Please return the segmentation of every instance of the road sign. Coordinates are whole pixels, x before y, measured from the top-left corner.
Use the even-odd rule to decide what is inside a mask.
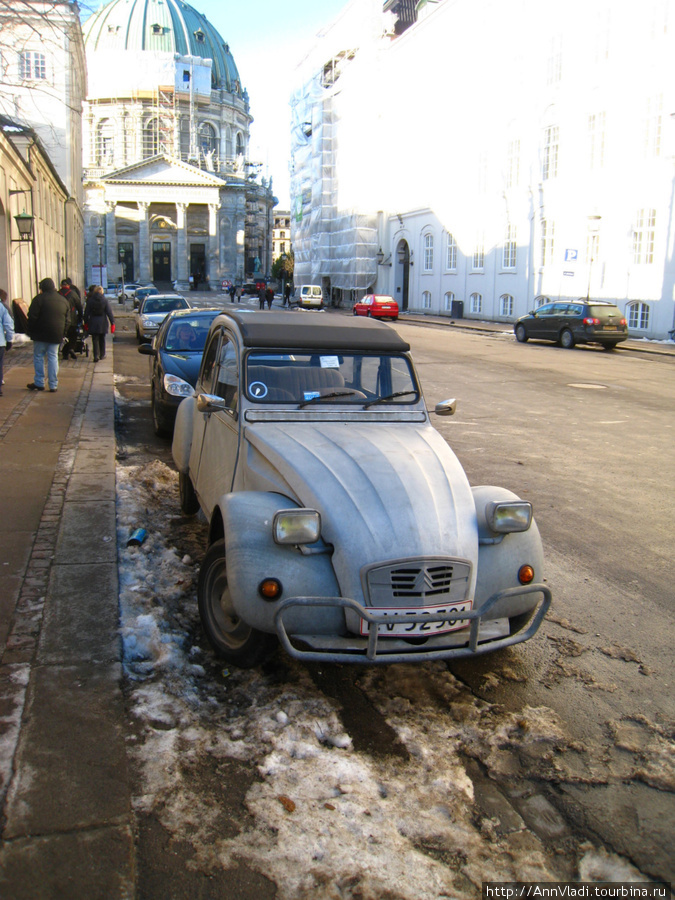
[[[575,249],[565,249],[565,261],[576,261],[578,257],[578,251]]]

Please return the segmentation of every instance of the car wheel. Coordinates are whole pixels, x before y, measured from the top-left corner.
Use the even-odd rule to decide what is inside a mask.
[[[143,341],[141,337],[140,332],[138,328],[136,328],[136,337],[139,345],[144,342]]]
[[[275,636],[258,631],[245,623],[237,614],[232,603],[228,582],[225,552],[225,543],[222,539],[213,543],[205,555],[200,571],[198,583],[198,606],[202,624],[208,639],[219,657],[232,664],[244,668],[252,668],[262,663],[273,650],[276,644]]]
[[[515,334],[517,341],[522,343],[527,342],[528,338],[524,325],[518,324],[515,330]]]
[[[571,331],[567,328],[562,331],[560,338],[560,345],[565,349],[570,349],[574,348],[575,344],[575,340],[573,335]]]
[[[354,307],[353,309],[353,316],[357,316],[358,314],[357,310]]]
[[[151,405],[154,428],[155,432],[158,436],[165,437],[171,436],[172,431],[164,415],[163,416],[158,404],[154,387],[154,385],[151,390]]]
[[[611,342],[603,344],[603,349],[607,351],[611,351],[615,349],[619,342]]]
[[[193,487],[189,474],[180,472],[179,475],[179,486],[180,508],[183,514],[189,516],[195,515],[200,510],[199,502]]]
[[[371,316],[372,315],[370,310],[367,310],[366,313],[366,317],[370,318]]]

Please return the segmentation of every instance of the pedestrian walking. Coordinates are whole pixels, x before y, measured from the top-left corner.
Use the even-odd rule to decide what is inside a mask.
[[[10,301],[9,300],[7,292],[3,289],[0,289],[0,302],[7,310],[12,318],[13,320],[13,313]]]
[[[7,294],[4,290],[0,289],[0,298],[2,298],[2,302],[0,302],[0,396],[3,395],[2,385],[4,384],[4,361],[5,351],[11,348],[14,336],[14,321],[5,302]]]
[[[45,391],[45,356],[47,364],[47,381],[50,392],[56,392],[58,388],[59,349],[69,323],[70,309],[67,299],[57,292],[54,282],[51,278],[45,278],[39,284],[40,292],[34,297],[28,310],[27,333],[33,344],[34,381],[27,385],[28,390]]]
[[[114,316],[110,302],[104,295],[103,288],[99,285],[94,285],[90,289],[84,308],[84,328],[92,337],[93,358],[95,363],[104,358],[106,354],[106,335],[108,331],[108,323],[110,323],[110,330],[114,335],[115,329]]]
[[[265,287],[261,286],[258,291],[259,306],[260,310],[264,310],[265,306],[266,298],[266,294]]]
[[[234,284],[230,284],[228,288],[228,292],[230,297],[230,302],[234,304],[235,298],[235,288]]]
[[[285,284],[284,289],[284,297],[283,306],[290,306],[291,286],[290,281]]]
[[[235,289],[236,302],[239,303],[241,302],[242,291],[242,287],[241,285],[237,285]]]
[[[69,316],[69,322],[66,333],[66,339],[61,349],[62,360],[66,360],[70,358],[77,359],[76,353],[74,351],[74,346],[77,339],[78,327],[83,321],[83,310],[80,292],[72,283],[71,278],[64,278],[61,282],[59,293],[66,298],[69,304],[70,315]]]
[[[268,306],[268,309],[271,309],[272,304],[274,297],[274,290],[270,287],[266,287],[265,294]]]

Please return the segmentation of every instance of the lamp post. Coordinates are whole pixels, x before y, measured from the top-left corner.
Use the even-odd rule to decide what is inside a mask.
[[[99,285],[103,286],[102,277],[102,272],[103,264],[102,260],[103,248],[105,237],[101,229],[96,236],[96,241],[98,246],[99,264],[98,263],[99,271]]]
[[[586,301],[590,302],[590,295],[592,268],[593,265],[601,218],[599,215],[591,215],[587,217],[588,221],[588,230],[590,237],[590,251],[589,260],[588,283]]]

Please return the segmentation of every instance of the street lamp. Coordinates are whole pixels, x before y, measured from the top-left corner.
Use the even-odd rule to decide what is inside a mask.
[[[590,294],[592,267],[594,260],[601,218],[599,215],[591,215],[587,217],[588,221],[588,232],[590,236],[590,247],[589,264],[588,279],[587,294],[586,301],[590,302]]]
[[[14,216],[17,226],[20,238],[19,239],[24,242],[32,240],[33,234],[33,227],[34,217],[24,211],[16,216]]]
[[[102,272],[103,264],[102,259],[105,236],[100,229],[96,236],[96,241],[98,246],[99,262],[99,283],[102,287]]]

